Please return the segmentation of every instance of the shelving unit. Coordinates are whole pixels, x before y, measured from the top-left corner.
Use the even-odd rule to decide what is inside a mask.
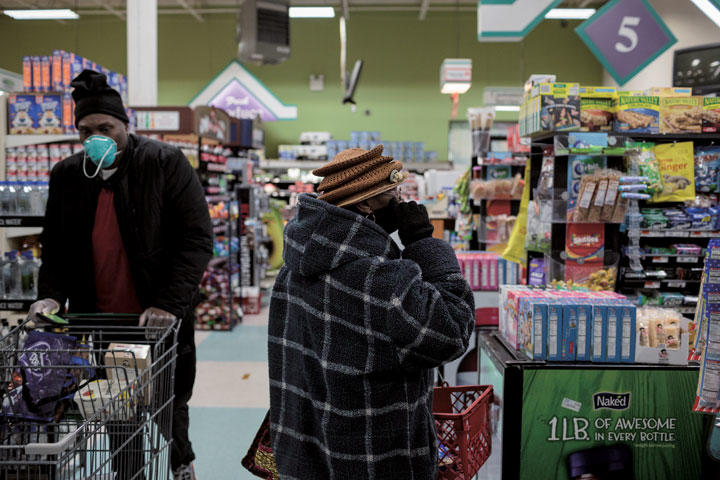
[[[78,142],[78,134],[68,134],[66,135],[6,135],[6,141],[5,148],[10,148],[30,145],[63,142],[67,143],[74,142]]]

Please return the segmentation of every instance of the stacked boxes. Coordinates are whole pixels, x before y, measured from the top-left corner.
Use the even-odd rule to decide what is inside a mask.
[[[505,260],[495,253],[487,252],[463,252],[457,254],[457,256],[461,269],[472,290],[477,291],[497,291],[500,285],[513,284],[519,283],[520,279],[520,266],[516,263]]]
[[[631,363],[635,361],[636,338],[635,329],[636,315],[635,308],[621,295],[611,292],[593,292],[533,289],[524,287],[506,287],[501,290],[500,319],[500,330],[510,345],[522,351],[531,359],[565,362]]]
[[[48,182],[50,173],[56,164],[82,148],[82,146],[78,144],[74,146],[70,144],[41,144],[16,147],[6,148],[6,180],[10,182]]]
[[[615,105],[617,93],[616,88],[612,87],[599,87],[583,86],[580,88],[581,120],[581,130],[593,132],[599,131],[603,132],[612,131],[615,112]]]
[[[520,125],[520,135],[525,136],[543,132],[566,131],[578,130],[581,126],[580,113],[581,109],[580,100],[580,87],[578,83],[543,83],[533,86],[521,108],[521,116],[523,120]]]
[[[111,71],[89,60],[72,53],[56,50],[49,56],[23,56],[23,78],[24,92],[9,95],[9,134],[71,134],[76,132],[74,124],[74,103],[71,96],[71,81],[85,69],[91,69],[106,74],[109,86],[120,93],[124,103],[127,104],[128,85],[125,76]]]

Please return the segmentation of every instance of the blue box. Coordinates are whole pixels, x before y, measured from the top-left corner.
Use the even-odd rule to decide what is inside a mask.
[[[593,332],[592,328],[593,324],[593,312],[592,305],[588,304],[577,305],[577,320],[578,324],[577,333],[576,361],[590,361],[591,359]]]
[[[592,321],[592,342],[591,361],[601,363],[606,361],[607,353],[607,346],[605,340],[607,336],[607,306],[598,305],[594,305],[592,309],[593,314]]]
[[[8,100],[8,132],[11,134],[35,134],[37,125],[36,123],[38,106],[36,102],[36,94],[28,93],[30,94],[10,94]]]
[[[624,306],[607,306],[606,330],[607,334],[604,339],[607,343],[606,353],[607,351],[606,360],[607,363],[620,363],[621,359],[622,320],[624,308]]]
[[[35,111],[35,133],[49,135],[60,134],[64,133],[63,114],[63,98],[62,94],[46,94],[42,95],[36,95],[36,101],[37,107]]]
[[[561,361],[562,359],[561,353],[562,349],[563,305],[554,301],[546,302],[547,308],[547,361]]]
[[[627,305],[622,308],[621,335],[621,357],[620,361],[623,363],[635,363],[636,327],[636,307],[632,305]]]
[[[578,331],[578,305],[571,304],[563,307],[562,337],[561,344],[561,361],[576,361],[576,350]]]

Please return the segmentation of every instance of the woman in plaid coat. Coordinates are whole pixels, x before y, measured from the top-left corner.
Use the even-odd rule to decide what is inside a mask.
[[[269,355],[271,410],[271,435],[278,470],[282,479],[309,480],[342,479],[434,480],[437,475],[437,446],[432,411],[433,369],[464,354],[474,322],[473,294],[463,277],[451,246],[434,237],[425,207],[413,203],[395,203],[392,189],[340,209],[341,201],[328,202],[327,189],[320,200],[312,195],[300,196],[297,216],[288,223],[285,233],[285,265],[279,273],[272,295],[269,331]],[[402,252],[388,234],[397,229],[405,248]]]

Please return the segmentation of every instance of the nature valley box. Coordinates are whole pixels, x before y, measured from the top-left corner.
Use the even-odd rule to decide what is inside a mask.
[[[619,94],[616,103],[616,131],[624,133],[645,133],[654,134],[659,133],[660,101],[660,97],[656,96],[636,95],[632,94],[628,95]]]
[[[659,96],[664,97],[688,97],[692,96],[692,87],[653,87],[647,91],[647,95]]]
[[[660,120],[659,133],[700,133],[702,130],[702,110],[703,104],[702,97],[660,97]]]
[[[615,87],[592,87],[584,86],[580,88],[581,114],[581,131],[611,131],[613,127],[613,123],[615,112],[615,104],[617,93]]]
[[[702,116],[702,133],[715,133],[720,132],[720,97],[703,97]]]

